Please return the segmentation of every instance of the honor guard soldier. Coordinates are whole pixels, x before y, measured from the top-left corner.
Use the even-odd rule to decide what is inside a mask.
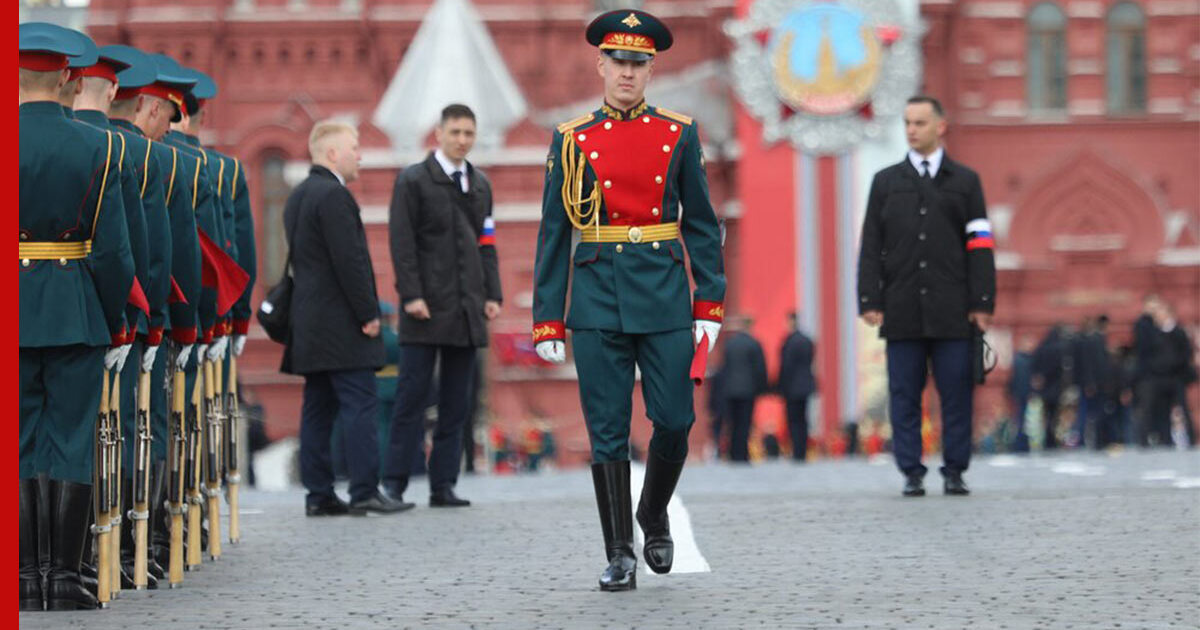
[[[107,370],[116,369],[120,348],[124,343],[124,310],[135,277],[117,165],[119,146],[112,133],[98,131],[68,119],[56,98],[69,79],[68,58],[82,55],[86,48],[68,30],[40,22],[19,25],[19,159],[20,165],[19,236],[20,468],[19,521],[20,543],[20,610],[67,610],[95,608],[97,601],[84,587],[79,572],[91,505],[96,420]],[[45,472],[49,480],[48,505],[40,507],[35,476]],[[38,560],[39,542],[49,547],[49,568],[44,587]]]
[[[601,590],[618,591],[637,587],[630,491],[629,440],[635,367],[640,368],[647,413],[654,427],[637,519],[645,534],[644,557],[653,572],[667,573],[674,557],[666,510],[688,453],[688,434],[694,421],[693,384],[688,375],[696,343],[702,356],[713,346],[722,323],[725,283],[719,225],[710,202],[698,129],[690,117],[646,104],[643,97],[656,54],[672,46],[672,34],[660,20],[642,11],[622,10],[602,14],[587,27],[587,42],[600,48],[596,67],[604,82],[605,102],[598,110],[557,126],[549,152],[536,259],[533,336],[539,356],[554,364],[565,362],[565,328],[571,328],[580,395],[591,443],[594,486],[609,563],[599,580]],[[570,313],[563,316],[569,276],[573,275]],[[685,260],[686,247],[696,288],[691,296]],[[572,257],[572,239],[580,240]]]

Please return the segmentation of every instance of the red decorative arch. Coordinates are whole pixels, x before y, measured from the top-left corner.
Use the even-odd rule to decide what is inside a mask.
[[[1028,265],[1047,266],[1063,251],[1115,250],[1131,264],[1150,264],[1156,261],[1165,239],[1163,215],[1158,205],[1148,192],[1121,169],[1111,164],[1091,150],[1085,150],[1066,160],[1035,183],[1019,202],[1007,243]]]

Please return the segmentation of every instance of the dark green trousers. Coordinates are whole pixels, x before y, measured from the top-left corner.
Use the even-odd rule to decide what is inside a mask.
[[[20,438],[19,473],[21,479],[30,479],[46,472],[51,479],[83,484],[92,484],[96,419],[101,395],[105,348],[79,345],[43,348],[19,348],[20,412],[19,426]]]
[[[167,396],[166,385],[169,349],[169,342],[164,340],[158,350],[151,373],[151,395],[150,399],[151,411],[152,446],[151,453],[153,461],[165,460],[167,456],[168,426],[170,414],[170,402]]]
[[[579,379],[581,401],[590,438],[594,463],[628,460],[635,366],[641,371],[643,396],[647,413],[654,427],[649,449],[668,461],[682,461],[687,457],[689,431],[694,422],[693,387],[689,374],[694,348],[691,330],[684,329],[659,333],[636,335],[600,330],[573,330],[573,351]]]
[[[141,356],[143,345],[142,341],[134,341],[121,373],[120,384],[121,391],[120,400],[121,435],[123,439],[122,444],[122,459],[123,477],[132,478],[133,474],[136,439],[136,415],[137,398],[136,385],[140,374]]]

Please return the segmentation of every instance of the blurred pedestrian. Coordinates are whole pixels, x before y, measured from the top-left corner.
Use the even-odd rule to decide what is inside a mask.
[[[378,489],[378,448],[375,422],[378,406],[374,372],[386,362],[380,337],[380,314],[373,269],[358,205],[345,184],[358,178],[360,156],[357,130],[344,122],[318,121],[308,139],[313,164],[308,177],[293,190],[286,203],[284,213],[294,286],[292,298],[291,327],[283,358],[281,371],[305,376],[300,437],[301,480],[308,491],[305,512],[310,516],[396,512],[408,507],[382,496]],[[345,425],[348,470],[351,481],[349,506],[335,495],[331,455],[331,432],[336,423]]]
[[[1029,438],[1025,426],[1025,417],[1029,400],[1033,392],[1033,381],[1034,353],[1036,349],[1036,340],[1030,335],[1023,335],[1013,359],[1010,379],[1008,385],[1008,392],[1012,406],[1014,431],[1010,447],[1013,452],[1026,453],[1030,451]]]
[[[1098,441],[1095,436],[1099,431],[1099,424],[1104,412],[1104,406],[1101,388],[1109,379],[1110,364],[1107,343],[1107,335],[1108,315],[1101,315],[1094,319],[1086,320],[1077,335],[1073,351],[1073,365],[1079,396],[1076,419],[1069,437],[1071,446],[1085,446],[1090,440],[1094,447]]]
[[[1135,418],[1137,441],[1140,446],[1169,445],[1172,440],[1170,433],[1170,412],[1175,393],[1176,364],[1171,347],[1171,341],[1164,329],[1174,326],[1170,321],[1166,303],[1157,295],[1151,293],[1143,299],[1143,312],[1134,325],[1135,385]]]
[[[431,507],[466,507],[471,503],[454,492],[461,466],[463,430],[469,414],[477,348],[487,346],[487,323],[500,315],[502,299],[492,213],[492,189],[488,178],[466,159],[476,140],[476,117],[466,105],[452,104],[444,108],[435,131],[438,146],[423,162],[408,167],[395,180],[389,216],[390,244],[397,288],[404,311],[401,315],[399,376],[389,453],[384,469],[384,488],[398,500],[408,488],[411,464],[423,439],[424,403],[436,364],[440,365],[438,413],[428,465]]]
[[[947,124],[941,102],[925,95],[910,98],[903,113],[909,151],[904,160],[877,173],[871,186],[862,232],[858,279],[859,311],[866,324],[880,327],[880,336],[886,339],[890,405],[895,461],[906,478],[903,496],[924,496],[921,431],[922,397],[930,364],[941,402],[943,423],[943,477],[945,494],[964,495],[970,493],[962,477],[970,461],[974,386],[971,363],[973,335],[981,335],[990,326],[995,298],[994,244],[979,176],[971,169],[947,156],[942,145]]]
[[[1169,393],[1163,395],[1170,399],[1168,416],[1178,410],[1179,421],[1182,425],[1181,440],[1175,437],[1175,432],[1170,433],[1177,445],[1189,448],[1196,444],[1196,430],[1186,394],[1187,388],[1197,381],[1197,370],[1194,357],[1195,349],[1186,331],[1176,318],[1174,307],[1168,303],[1163,303],[1163,318],[1161,326],[1170,358]]]
[[[815,351],[815,343],[799,329],[797,315],[793,312],[787,315],[788,335],[781,349],[779,374],[777,388],[785,402],[788,428],[792,446],[792,460],[803,463],[807,457],[809,431],[807,410],[809,398],[816,391],[817,387],[812,367]]]
[[[729,455],[731,461],[744,463],[749,461],[749,438],[753,422],[754,407],[758,397],[767,392],[768,384],[764,351],[761,344],[750,332],[752,321],[749,317],[743,316],[729,319],[723,354],[724,359],[721,370],[724,376],[723,389],[731,425]]]
[[[1032,387],[1042,402],[1044,436],[1042,444],[1043,450],[1053,450],[1059,447],[1057,434],[1060,406],[1064,381],[1064,365],[1067,346],[1063,326],[1060,322],[1051,327],[1034,352]]]

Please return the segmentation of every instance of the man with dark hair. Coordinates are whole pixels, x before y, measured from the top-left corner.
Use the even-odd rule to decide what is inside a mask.
[[[383,475],[385,488],[394,499],[401,500],[424,434],[423,425],[425,403],[435,364],[440,361],[438,418],[428,465],[431,507],[466,507],[470,503],[454,493],[460,467],[463,429],[468,416],[476,349],[487,345],[487,322],[500,315],[502,298],[495,244],[491,186],[485,175],[466,160],[477,136],[474,112],[465,105],[453,104],[444,108],[436,133],[438,147],[421,163],[408,167],[396,178],[389,214],[390,242],[397,289],[402,306],[400,329],[400,373],[395,396],[395,413]]]
[[[922,397],[930,362],[941,400],[943,421],[944,491],[951,496],[969,494],[961,474],[968,468],[971,450],[973,386],[971,378],[971,336],[989,327],[995,300],[994,246],[980,179],[973,170],[948,158],[942,144],[947,125],[940,103],[930,96],[910,98],[904,112],[905,131],[910,149],[904,160],[877,173],[872,183],[862,233],[858,278],[859,308],[862,318],[886,339],[891,418],[896,461],[905,478],[904,496],[924,496],[921,431]]]
[[[809,398],[816,390],[816,381],[812,369],[815,352],[815,345],[811,339],[799,329],[796,312],[788,313],[788,327],[789,333],[781,349],[778,382],[778,391],[785,400],[788,427],[792,445],[792,460],[803,463],[807,458],[808,429],[807,407]]]

